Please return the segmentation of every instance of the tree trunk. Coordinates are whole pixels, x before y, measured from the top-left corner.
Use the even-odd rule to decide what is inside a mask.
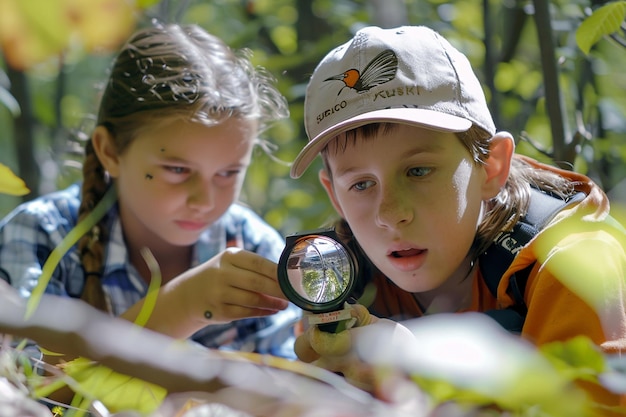
[[[23,197],[24,201],[34,198],[39,194],[40,172],[38,164],[35,157],[34,132],[34,128],[35,121],[33,114],[29,88],[27,78],[24,72],[13,69],[9,65],[7,72],[11,85],[10,92],[20,105],[21,111],[20,115],[14,119],[14,138],[18,165],[17,175],[24,180],[26,184],[32,192]]]

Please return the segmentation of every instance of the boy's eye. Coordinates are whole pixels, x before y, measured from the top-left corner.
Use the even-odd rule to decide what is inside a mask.
[[[363,181],[355,183],[351,188],[357,191],[364,191],[374,185],[374,182],[370,180],[366,180],[368,181]]]
[[[410,168],[408,171],[408,175],[411,176],[418,177],[422,177],[430,173],[432,170],[431,168],[423,167],[413,167],[415,168]]]

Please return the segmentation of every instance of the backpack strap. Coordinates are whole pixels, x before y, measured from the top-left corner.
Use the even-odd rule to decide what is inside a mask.
[[[584,192],[579,192],[565,200],[547,192],[531,187],[531,197],[527,214],[509,231],[503,231],[498,234],[494,241],[479,258],[479,266],[484,280],[491,293],[496,297],[499,282],[517,254],[535,235],[549,223],[558,212],[570,206],[583,200],[585,196]],[[523,297],[527,279],[534,265],[533,263],[526,268],[515,273],[510,279],[508,291],[515,301],[515,305],[510,308],[502,310],[491,310],[484,313],[495,319],[506,329],[513,332],[521,332],[527,309]]]

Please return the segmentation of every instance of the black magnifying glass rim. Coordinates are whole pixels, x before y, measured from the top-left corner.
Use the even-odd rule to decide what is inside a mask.
[[[342,309],[345,302],[350,296],[356,283],[356,265],[352,251],[339,239],[333,227],[314,230],[296,233],[286,237],[286,244],[279,261],[278,266],[278,278],[279,284],[283,292],[292,303],[304,310],[316,313],[325,313]],[[287,263],[293,249],[297,243],[305,239],[308,239],[315,236],[321,236],[329,238],[337,243],[347,253],[350,270],[350,278],[346,287],[339,297],[327,302],[321,303],[316,303],[306,299],[299,294],[291,285],[287,272]]]

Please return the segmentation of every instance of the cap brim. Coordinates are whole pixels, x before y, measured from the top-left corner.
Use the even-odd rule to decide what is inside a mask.
[[[390,109],[383,109],[365,113],[343,121],[321,132],[306,145],[292,163],[290,174],[292,178],[299,178],[308,167],[317,155],[326,145],[329,141],[338,135],[349,130],[372,123],[395,123],[413,125],[443,132],[464,132],[470,129],[472,122],[463,118],[427,109],[405,108],[394,108]]]

